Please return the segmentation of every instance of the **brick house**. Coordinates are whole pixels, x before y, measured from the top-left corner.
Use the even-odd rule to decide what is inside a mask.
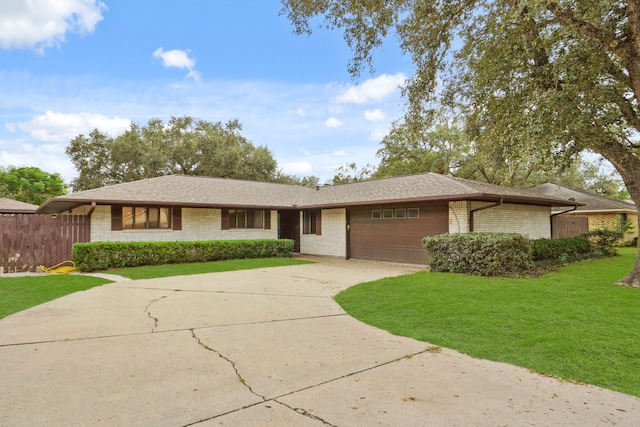
[[[550,237],[550,216],[552,207],[574,206],[578,203],[519,190],[430,173],[423,173],[340,185],[311,188],[294,185],[178,175],[165,176],[120,184],[51,198],[38,209],[38,213],[70,213],[91,216],[91,241],[167,241],[289,238],[295,240],[295,252],[336,257],[419,263],[425,262],[426,256],[421,244],[422,237],[446,233],[463,233],[471,231],[517,232],[534,239]]]
[[[588,223],[588,230],[604,229],[615,230],[619,229],[625,221],[630,220],[635,228],[625,235],[625,240],[630,241],[638,236],[638,218],[637,207],[633,202],[614,199],[585,191],[565,187],[550,183],[546,183],[527,190],[545,197],[559,198],[564,199],[570,199],[580,203],[574,210],[564,212],[559,208],[553,208],[552,212],[567,216],[583,216],[587,217]]]

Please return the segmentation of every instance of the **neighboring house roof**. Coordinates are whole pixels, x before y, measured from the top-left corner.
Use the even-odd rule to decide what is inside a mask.
[[[0,198],[0,213],[35,213],[39,206],[32,204],[23,202],[7,198]]]
[[[526,190],[543,196],[565,199],[572,199],[583,204],[582,206],[578,206],[575,211],[583,213],[600,213],[604,212],[631,213],[637,212],[637,208],[633,202],[618,200],[581,190],[561,186],[551,183],[546,183]]]
[[[553,206],[572,206],[576,203],[551,197],[538,195],[525,191],[430,173],[380,179],[339,185],[310,188],[296,185],[180,175],[171,175],[131,182],[55,197],[44,203],[37,211],[43,213],[62,212],[85,204],[108,205],[137,204],[148,205],[167,205],[193,207],[251,207],[277,209],[308,208],[323,208],[370,204],[421,201],[452,200],[502,201],[506,203],[522,203]]]

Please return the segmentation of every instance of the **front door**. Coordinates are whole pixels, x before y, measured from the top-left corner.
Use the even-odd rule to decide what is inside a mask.
[[[294,242],[294,252],[300,253],[300,211],[294,210],[282,210],[278,212],[278,237],[282,239],[292,239]]]

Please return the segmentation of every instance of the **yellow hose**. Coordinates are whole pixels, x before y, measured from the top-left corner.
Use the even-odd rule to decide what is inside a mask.
[[[38,266],[47,274],[67,274],[74,271],[77,271],[77,269],[74,262],[70,260],[65,261],[50,267]],[[65,264],[72,264],[70,265],[63,265]]]

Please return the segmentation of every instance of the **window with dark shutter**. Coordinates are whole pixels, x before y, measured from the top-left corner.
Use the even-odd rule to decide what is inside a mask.
[[[111,206],[111,230],[114,231],[118,231],[123,229],[122,216],[122,206]]]
[[[173,208],[172,209],[172,226],[173,230],[182,230],[182,211],[180,207],[175,207]]]

